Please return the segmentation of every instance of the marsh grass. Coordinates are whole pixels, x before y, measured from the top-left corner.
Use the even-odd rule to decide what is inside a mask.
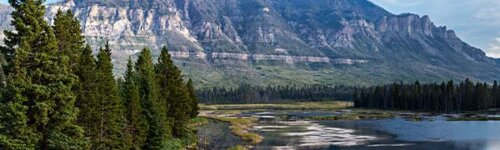
[[[237,145],[237,146],[232,147],[227,150],[247,150],[249,149],[241,145]]]
[[[255,133],[249,132],[250,129],[257,120],[256,118],[240,118],[224,117],[208,116],[208,118],[209,118],[229,123],[231,124],[230,128],[231,132],[239,137],[245,141],[246,141],[252,144],[257,144],[261,142],[263,138],[263,137]]]
[[[454,117],[448,118],[448,121],[500,121],[500,117],[496,117],[480,116],[462,116],[458,117]]]
[[[209,120],[207,118],[203,117],[197,117],[192,119],[191,119],[188,125],[189,128],[194,128],[206,125],[206,123],[207,125]]]
[[[388,112],[377,111],[363,110],[353,110],[355,111],[346,112],[342,114],[338,115],[330,116],[313,116],[308,118],[308,119],[315,120],[353,120],[372,119],[387,119],[396,117],[396,115],[392,113]]]

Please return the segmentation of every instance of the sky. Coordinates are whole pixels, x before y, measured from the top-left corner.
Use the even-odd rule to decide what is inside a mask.
[[[498,58],[500,58],[500,0],[370,0],[374,3],[395,14],[406,13],[413,13],[421,15],[429,15],[432,21],[439,26],[446,26],[450,29],[455,30],[459,37],[471,45],[479,48],[486,52],[488,56]]]
[[[395,14],[406,13],[413,13],[421,15],[429,15],[434,23],[439,26],[445,26],[456,31],[457,35],[463,40],[470,44],[483,50],[491,57],[500,58],[500,0],[369,0],[376,4]],[[8,0],[0,0],[1,3],[6,3]],[[46,2],[54,2],[59,0],[49,0]]]

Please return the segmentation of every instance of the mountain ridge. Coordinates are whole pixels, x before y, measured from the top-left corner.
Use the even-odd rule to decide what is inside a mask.
[[[145,46],[151,47],[157,56],[159,47],[167,45],[179,66],[185,70],[187,76],[192,78],[203,87],[246,84],[264,85],[287,84],[336,84],[365,85],[401,81],[422,80],[431,82],[447,79],[458,79],[469,78],[484,81],[497,80],[500,69],[495,60],[486,56],[484,52],[465,43],[452,30],[434,25],[429,16],[421,16],[411,13],[395,15],[366,0],[319,0],[315,1],[299,0],[292,1],[284,0],[251,0],[247,1],[229,0],[127,0],[117,1],[79,0],[68,0],[47,6],[48,21],[60,9],[73,11],[82,22],[82,27],[88,43],[96,47],[101,46],[107,38],[113,46],[113,56],[117,74],[122,72],[128,55],[134,55]],[[0,17],[6,17],[5,12],[1,13],[4,8],[0,10]],[[0,27],[7,28],[4,22]]]

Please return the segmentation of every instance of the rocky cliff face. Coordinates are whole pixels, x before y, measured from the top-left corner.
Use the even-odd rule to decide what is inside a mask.
[[[489,58],[480,50],[461,41],[452,30],[434,25],[429,16],[419,16],[415,14],[394,15],[366,0],[184,0],[68,0],[47,6],[47,17],[50,21],[58,9],[72,10],[82,22],[82,27],[88,43],[96,47],[103,45],[105,40],[109,40],[115,50],[113,54],[118,74],[123,69],[128,55],[134,55],[145,46],[157,51],[161,47],[167,45],[180,66],[201,85],[212,86],[223,84],[236,85],[240,83],[262,84],[370,84],[403,80],[418,80],[433,81],[445,79],[461,79],[467,77],[480,80],[492,80],[499,77],[500,70],[494,59]],[[2,6],[0,10],[0,19],[7,20],[10,8]],[[3,29],[9,29],[8,21],[2,21],[0,25]]]
[[[11,29],[10,24],[10,12],[12,11],[11,7],[4,5],[0,4],[0,29]],[[3,31],[1,32],[0,33],[0,39],[4,39],[5,36]],[[2,40],[0,40],[0,44],[3,44],[4,41]]]

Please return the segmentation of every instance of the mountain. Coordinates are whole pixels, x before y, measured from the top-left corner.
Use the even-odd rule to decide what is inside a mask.
[[[12,8],[8,6],[0,4],[0,20],[3,20],[0,23],[0,29],[11,29],[10,24],[10,13],[12,10]],[[0,32],[0,40],[1,38],[0,43],[1,45],[5,36],[3,32]]]
[[[366,0],[187,0],[67,0],[63,2],[47,5],[47,17],[50,21],[58,9],[72,10],[82,22],[82,28],[89,44],[96,48],[109,39],[113,47],[113,56],[117,74],[123,72],[128,55],[135,55],[145,46],[151,47],[157,56],[159,47],[167,45],[179,66],[186,72],[186,76],[194,79],[201,87],[224,86],[236,86],[240,84],[265,85],[290,84],[333,84],[366,85],[400,81],[434,81],[469,78],[482,81],[490,81],[500,78],[500,68],[496,60],[487,57],[483,51],[469,45],[456,36],[453,30],[434,25],[429,16],[421,16],[414,14],[393,14]],[[0,8],[0,18],[7,21],[10,8],[4,6]],[[10,29],[9,24],[5,21],[0,23],[1,29]]]

